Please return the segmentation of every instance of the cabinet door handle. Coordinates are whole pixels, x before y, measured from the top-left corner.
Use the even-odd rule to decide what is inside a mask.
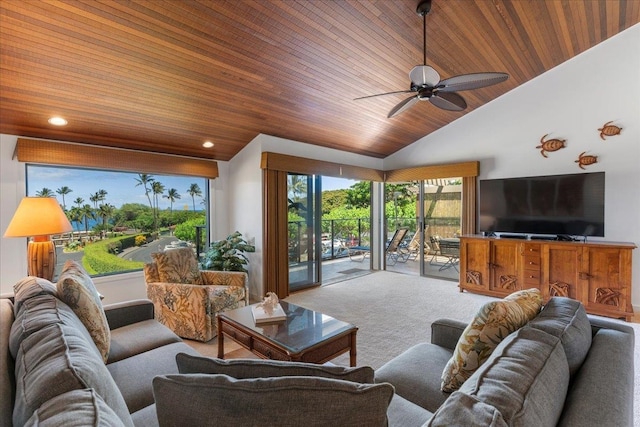
[[[593,275],[589,273],[585,272],[580,272],[579,275],[580,279],[589,279],[593,277]]]

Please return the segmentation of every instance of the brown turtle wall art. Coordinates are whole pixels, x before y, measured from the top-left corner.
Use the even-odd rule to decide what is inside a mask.
[[[597,129],[600,133],[600,139],[605,140],[605,136],[609,137],[610,136],[615,136],[620,134],[622,129],[622,128],[610,124],[614,121],[609,121],[602,126],[602,128]]]
[[[586,151],[580,154],[578,159],[574,161],[576,162],[581,169],[585,170],[584,166],[592,165],[593,164],[597,163],[597,156],[589,155],[585,155]]]
[[[565,144],[566,140],[560,139],[554,139],[544,140],[549,135],[547,134],[540,139],[540,145],[537,146],[536,149],[541,149],[541,155],[548,159],[546,152],[553,152],[563,148],[565,148]]]

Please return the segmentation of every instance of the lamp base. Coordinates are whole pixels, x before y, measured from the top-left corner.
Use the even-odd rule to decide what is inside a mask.
[[[56,249],[53,241],[48,239],[44,241],[33,241],[29,242],[27,251],[28,259],[28,274],[31,276],[37,276],[52,281],[56,264]]]

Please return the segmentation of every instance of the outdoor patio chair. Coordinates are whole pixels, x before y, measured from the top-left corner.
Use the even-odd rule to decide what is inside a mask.
[[[437,236],[432,236],[430,237],[431,247],[431,253],[432,257],[429,263],[433,265],[437,263],[437,258],[441,253],[440,247],[439,243],[440,237],[436,235]]]
[[[399,249],[402,253],[406,254],[408,260],[416,260],[419,258],[420,250],[420,244],[421,234],[419,230],[417,230],[409,243],[405,246],[401,244]],[[431,249],[425,240],[424,245],[424,253],[427,254]],[[424,230],[425,233],[429,226],[427,225]]]
[[[385,252],[387,259],[387,265],[394,265],[398,262],[406,262],[408,258],[408,254],[401,249],[401,245],[408,231],[408,227],[397,228],[392,238],[388,243]]]
[[[459,263],[460,250],[460,246],[459,242],[451,242],[444,239],[439,241],[439,246],[441,255],[446,258],[446,262],[439,268],[439,272],[440,271],[453,267],[458,272],[457,264]]]

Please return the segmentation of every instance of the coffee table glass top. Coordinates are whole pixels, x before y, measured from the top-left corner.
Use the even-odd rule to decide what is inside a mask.
[[[251,306],[244,307],[218,314],[221,316],[256,332],[293,353],[298,353],[330,338],[354,330],[355,326],[318,312],[283,301],[279,301],[287,316],[286,320],[270,323],[255,324],[251,311]]]

